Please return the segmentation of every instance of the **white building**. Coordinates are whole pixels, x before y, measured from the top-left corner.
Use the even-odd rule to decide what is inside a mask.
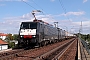
[[[8,43],[2,40],[0,40],[0,50],[3,50],[8,49]]]
[[[3,41],[7,36],[7,34],[1,33],[0,34],[0,37]]]

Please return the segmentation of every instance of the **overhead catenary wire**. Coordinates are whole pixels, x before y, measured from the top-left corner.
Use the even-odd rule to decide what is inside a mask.
[[[38,6],[39,7],[40,7],[42,11],[41,11],[43,15],[47,16],[46,15],[43,11],[44,11],[42,7],[37,4],[34,0],[31,1]]]
[[[59,0],[59,2],[61,6],[65,13],[66,15],[66,10],[61,0]]]
[[[37,9],[28,3],[22,0],[21,1],[25,3],[29,6],[36,10],[37,10]],[[45,13],[42,12],[43,10],[39,5],[32,0],[33,2],[34,3],[39,7],[42,9],[41,13],[46,16]]]
[[[47,14],[42,11],[44,11],[42,7],[37,4],[34,0],[30,0],[35,4],[37,5],[35,6],[39,6],[37,7],[41,8],[41,13],[46,16],[46,17],[51,18],[50,16],[46,15]],[[52,19],[54,19],[53,16]]]
[[[25,3],[29,6],[36,10],[38,10],[36,8],[26,2],[22,0],[21,1]]]
[[[33,12],[43,12],[39,10],[38,10],[34,7],[28,3],[22,0],[21,1],[25,3],[26,3],[26,4],[34,9],[36,9],[32,11],[33,16],[34,15],[35,19],[36,19],[35,15],[33,14],[36,14]]]
[[[59,0],[59,2],[64,12],[64,14],[67,14],[67,12],[62,2],[62,0]],[[67,16],[65,17],[69,20],[71,19]],[[68,28],[67,31],[68,33]]]
[[[64,11],[65,15],[67,12],[62,2],[62,0],[59,0],[59,2],[61,6]],[[69,20],[69,17],[66,18]]]
[[[41,7],[35,2],[33,1],[35,0],[32,0],[33,3],[37,5],[37,6],[41,8],[42,12],[43,11],[42,7]]]
[[[37,6],[41,8],[42,11],[41,12],[42,14],[49,18],[51,18],[51,17],[46,15],[43,11],[44,11],[37,3],[32,0],[33,3],[37,5]],[[34,9],[37,10],[37,9],[28,3],[23,0],[20,0],[25,3]],[[54,19],[53,16],[52,19]]]

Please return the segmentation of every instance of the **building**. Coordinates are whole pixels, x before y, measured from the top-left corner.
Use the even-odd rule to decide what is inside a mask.
[[[2,40],[6,40],[4,39],[6,38],[8,34],[0,33],[0,37]]]
[[[0,40],[0,50],[3,50],[8,49],[8,43],[2,40]]]

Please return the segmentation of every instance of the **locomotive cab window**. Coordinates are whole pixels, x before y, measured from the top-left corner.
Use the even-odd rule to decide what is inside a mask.
[[[24,29],[36,29],[37,27],[37,23],[27,22],[22,22],[21,27],[19,28]]]

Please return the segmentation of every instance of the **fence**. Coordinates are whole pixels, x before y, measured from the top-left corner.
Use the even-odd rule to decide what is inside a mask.
[[[89,55],[90,55],[90,44],[88,44],[85,40],[81,39],[79,39],[84,47],[85,47]]]

